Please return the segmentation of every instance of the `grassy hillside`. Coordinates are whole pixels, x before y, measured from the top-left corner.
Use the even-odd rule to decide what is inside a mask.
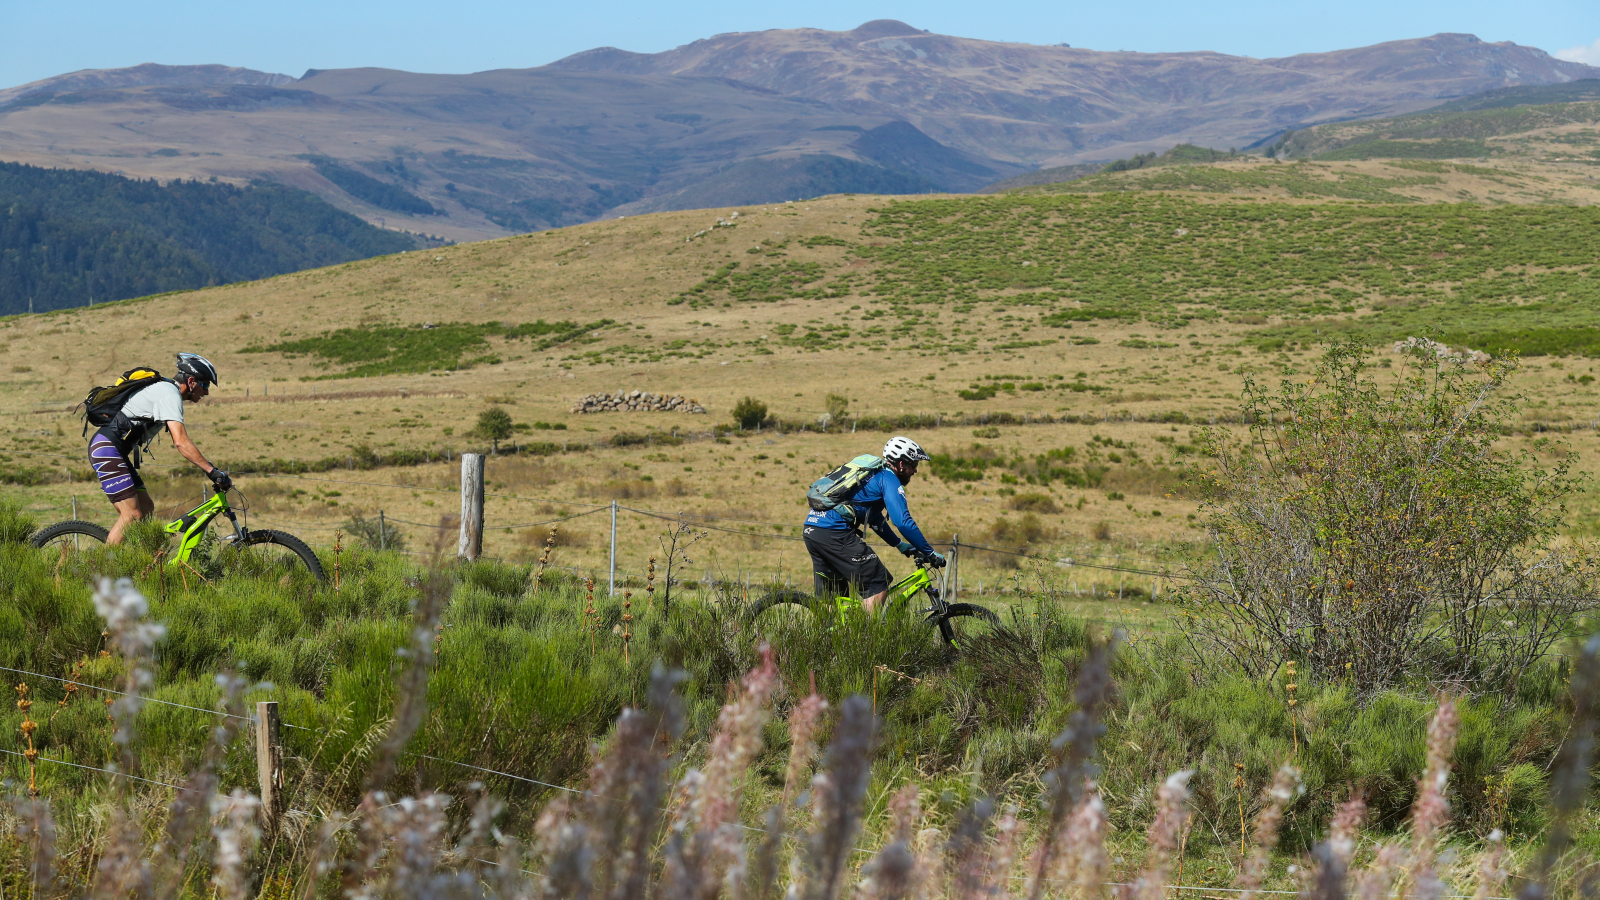
[[[85,517],[105,519],[110,510],[86,478],[72,403],[136,361],[168,365],[176,349],[202,351],[222,366],[221,387],[189,414],[200,447],[224,465],[262,473],[243,479],[254,523],[287,528],[323,546],[381,508],[413,548],[431,544],[442,515],[455,510],[456,466],[442,457],[489,444],[471,433],[479,412],[497,403],[522,427],[490,464],[490,554],[528,560],[540,553],[548,525],[515,528],[606,505],[719,518],[694,554],[693,573],[809,578],[798,532],[804,487],[827,468],[904,430],[941,456],[908,490],[929,535],[1039,553],[1077,589],[1165,590],[1159,580],[1082,567],[1099,558],[1145,568],[1200,539],[1179,483],[1199,425],[1236,416],[1239,384],[1296,369],[1328,334],[1354,330],[1379,343],[1429,333],[1477,349],[1522,351],[1528,430],[1586,424],[1596,417],[1587,312],[1595,304],[1594,207],[1337,202],[1228,196],[1220,192],[1024,193],[914,200],[841,196],[803,203],[634,217],[497,241],[383,257],[241,285],[0,322],[0,410],[20,424],[0,446],[8,487],[45,517],[65,518],[74,494]],[[1356,164],[1255,162],[1131,171],[1101,178],[1282,176],[1335,187],[1366,184]],[[695,397],[711,413],[570,412],[588,393],[634,389]],[[602,513],[561,524],[555,558],[561,566],[604,566],[610,525]],[[618,526],[622,572],[640,575],[670,523],[624,511]],[[1038,563],[979,553],[962,570],[972,589],[1032,576]],[[759,433],[713,431],[744,395],[766,401],[775,420]],[[201,482],[183,471],[153,481],[162,506],[192,502]],[[1407,162],[1406,177],[1455,183],[1452,164]],[[1588,504],[1572,511],[1571,533],[1593,532],[1600,513]],[[150,473],[178,462],[171,450],[157,449]],[[1581,455],[1594,435],[1586,430],[1572,437]]]

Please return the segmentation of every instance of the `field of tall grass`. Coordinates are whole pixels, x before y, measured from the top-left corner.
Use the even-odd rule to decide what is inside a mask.
[[[6,896],[100,895],[117,854],[146,854],[180,824],[194,773],[214,771],[218,796],[254,790],[256,766],[242,723],[209,711],[277,699],[286,725],[284,756],[289,805],[282,829],[250,855],[223,805],[214,807],[217,844],[245,854],[233,872],[204,851],[178,861],[185,896],[208,893],[207,878],[245,878],[227,896],[333,896],[316,866],[340,855],[345,888],[394,881],[406,854],[486,880],[483,867],[455,854],[387,842],[420,827],[433,848],[488,842],[473,852],[513,854],[503,841],[497,851],[486,834],[544,843],[514,864],[555,876],[558,862],[601,850],[601,836],[554,838],[551,803],[609,776],[596,745],[643,741],[630,753],[655,747],[662,770],[651,778],[686,781],[656,804],[679,811],[625,827],[666,855],[669,890],[673,841],[695,835],[680,804],[723,752],[745,674],[769,666],[759,701],[746,708],[738,771],[723,776],[744,785],[717,821],[762,828],[763,811],[796,798],[812,767],[780,720],[817,714],[812,738],[855,746],[859,795],[825,802],[815,782],[805,812],[784,813],[822,826],[829,814],[859,819],[860,836],[828,839],[874,851],[918,832],[950,836],[952,893],[973,897],[960,867],[982,857],[975,883],[1023,886],[1025,858],[1065,824],[1050,818],[1061,803],[1062,731],[1083,728],[1086,682],[1105,681],[1095,727],[1094,794],[1104,805],[1105,881],[1139,874],[1151,823],[1188,817],[1164,879],[1227,886],[1249,873],[1258,883],[1295,889],[1330,822],[1358,794],[1366,806],[1353,852],[1359,862],[1406,833],[1429,756],[1428,722],[1439,702],[1427,684],[1358,697],[1335,677],[1286,666],[1267,678],[1201,662],[1169,633],[1120,637],[1113,656],[1095,649],[1111,636],[1062,613],[1047,593],[1017,594],[1003,608],[1003,627],[970,633],[960,654],[914,618],[848,623],[832,630],[806,614],[749,622],[742,597],[672,597],[664,587],[612,597],[556,571],[487,562],[429,565],[417,557],[360,550],[341,553],[339,588],[296,576],[205,580],[152,567],[153,534],[137,535],[126,547],[47,557],[21,541],[33,525],[10,503],[0,512],[0,662],[32,708],[2,713],[7,789],[20,799],[3,818],[0,887]],[[1559,749],[1587,726],[1571,689],[1573,655],[1560,655],[1522,674],[1512,692],[1454,699],[1453,753],[1438,839],[1448,851],[1437,868],[1450,883],[1468,887],[1479,851],[1492,833],[1505,835],[1514,870],[1521,870],[1550,835]],[[98,614],[95,584],[107,576],[148,599],[148,619],[165,626],[146,659]],[[1551,870],[1568,889],[1600,854],[1600,824],[1587,785],[1564,822],[1575,841]],[[51,804],[54,887],[27,887],[39,811],[26,796]],[[794,856],[795,874],[775,879],[817,885],[811,869],[827,839],[781,845],[764,864]],[[1249,862],[1260,829],[1249,825],[1266,809],[1277,843],[1262,863]],[[630,736],[630,717],[669,707],[677,724]],[[1270,790],[1284,763],[1298,768],[1297,785],[1276,813]],[[759,832],[722,834],[717,854],[761,849]],[[731,895],[746,876],[725,874],[694,896]],[[850,858],[831,890],[876,871]],[[594,795],[570,803],[578,823],[595,821]],[[149,699],[143,705],[107,702],[132,685]],[[839,714],[804,713],[811,693]],[[924,836],[920,847],[929,860],[946,839]],[[115,765],[143,782],[93,771]],[[908,833],[909,788],[919,811]]]

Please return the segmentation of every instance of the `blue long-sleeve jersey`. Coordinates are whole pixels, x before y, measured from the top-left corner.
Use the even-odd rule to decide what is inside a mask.
[[[856,512],[859,518],[875,531],[886,543],[897,547],[900,538],[889,526],[890,522],[908,542],[921,553],[932,553],[933,549],[910,514],[903,485],[892,471],[885,467],[868,479],[847,502]],[[811,511],[805,521],[806,526],[849,531],[853,526],[835,510]]]

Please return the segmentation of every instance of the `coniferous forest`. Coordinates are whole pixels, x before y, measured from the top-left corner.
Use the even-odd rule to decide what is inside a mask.
[[[175,180],[166,184],[89,171],[48,169],[0,161],[0,315],[44,311],[264,277],[412,249],[420,244],[410,236],[376,228],[304,191],[264,182],[241,188],[226,184]]]

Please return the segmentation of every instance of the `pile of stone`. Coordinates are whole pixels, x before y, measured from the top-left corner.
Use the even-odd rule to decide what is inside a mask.
[[[614,394],[602,392],[581,398],[570,410],[574,413],[593,413],[615,411],[672,411],[703,415],[707,410],[697,400],[679,395],[666,396],[637,390],[629,392],[620,390]]]
[[[1458,363],[1465,363],[1482,366],[1488,364],[1492,359],[1490,355],[1484,352],[1467,348],[1453,349],[1447,345],[1427,338],[1413,336],[1394,343],[1392,352],[1399,354],[1418,349],[1435,356],[1442,361],[1452,361]]]

